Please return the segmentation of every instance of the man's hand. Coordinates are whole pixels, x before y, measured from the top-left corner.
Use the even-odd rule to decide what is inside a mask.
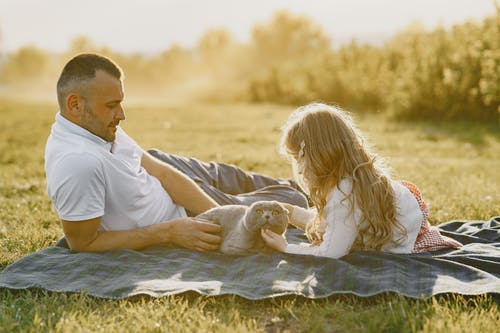
[[[183,247],[202,251],[207,250],[218,250],[221,240],[220,233],[222,228],[218,225],[191,218],[183,218],[164,222],[137,229],[129,230],[106,231],[98,230],[102,219],[98,218],[81,221],[61,221],[66,238],[71,249],[78,252],[100,252],[117,249],[130,249],[139,250],[150,246],[172,244]]]
[[[168,236],[169,243],[190,249],[194,249],[199,251],[216,250],[219,248],[221,241],[220,233],[221,229],[220,225],[213,224],[200,219],[190,218],[186,218],[172,221],[172,224],[168,231]]]
[[[284,252],[288,244],[286,240],[283,236],[276,233],[268,229],[261,229],[261,235],[264,240],[268,246],[280,252]]]

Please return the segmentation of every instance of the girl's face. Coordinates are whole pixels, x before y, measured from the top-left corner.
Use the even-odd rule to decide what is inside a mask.
[[[293,174],[296,175],[302,175],[302,171],[304,171],[299,168],[299,164],[296,158],[293,158],[292,160],[292,164]]]
[[[294,175],[302,175],[303,173],[303,160],[304,160],[303,156],[300,156],[299,158],[299,152],[295,149],[291,149],[288,151],[291,151],[289,155],[292,157],[292,167]]]
[[[292,158],[292,169],[294,177],[306,194],[309,194],[309,189],[305,178],[304,175],[305,168],[304,157],[300,158],[298,158],[298,153],[294,153],[296,154],[291,154]]]

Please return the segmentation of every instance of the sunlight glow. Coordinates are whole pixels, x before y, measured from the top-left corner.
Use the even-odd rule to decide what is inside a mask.
[[[192,0],[143,0],[139,1],[99,0],[87,0],[83,2],[71,0],[1,0],[0,5],[0,52],[10,52],[28,44],[32,44],[50,51],[63,52],[73,38],[84,35],[100,46],[106,46],[120,52],[137,52],[145,54],[155,54],[168,48],[173,42],[185,47],[192,47],[204,32],[212,28],[225,28],[240,42],[248,41],[253,25],[269,20],[277,10],[283,9],[295,14],[305,15],[322,26],[336,44],[343,44],[354,38],[359,41],[379,44],[414,21],[420,21],[426,28],[433,28],[440,24],[447,26],[469,19],[480,19],[495,12],[494,0],[429,0],[409,1],[387,0],[353,0],[349,1],[331,0],[268,0],[245,1],[221,0],[204,1]]]

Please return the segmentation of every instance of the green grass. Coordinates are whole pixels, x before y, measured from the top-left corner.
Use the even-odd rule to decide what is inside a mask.
[[[425,300],[414,300],[391,294],[362,298],[350,295],[336,296],[314,301],[296,297],[288,297],[259,301],[249,301],[235,296],[205,297],[192,293],[158,299],[143,296],[120,301],[103,300],[80,294],[60,294],[36,290],[26,291],[13,291],[1,289],[0,294],[0,332],[38,332],[42,331],[69,332],[87,331],[104,332],[138,332],[142,331],[191,332],[495,332],[500,322],[498,304],[489,297],[440,296]],[[440,125],[429,123],[395,123],[377,115],[354,117],[378,151],[392,166],[396,177],[410,180],[418,184],[431,208],[431,223],[436,224],[453,219],[486,219],[499,214],[500,193],[498,189],[500,182],[500,138],[498,127],[462,124]],[[279,128],[291,110],[287,107],[271,105],[194,105],[129,106],[123,127],[144,148],[155,147],[169,152],[197,157],[206,160],[217,160],[236,164],[246,169],[282,177],[292,176],[287,161],[277,154],[277,144],[280,134]],[[51,245],[63,234],[58,219],[45,192],[43,161],[44,144],[57,109],[55,105],[0,100],[0,270],[25,255]]]

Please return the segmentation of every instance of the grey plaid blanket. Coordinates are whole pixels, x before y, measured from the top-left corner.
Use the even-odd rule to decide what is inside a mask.
[[[249,299],[260,299],[285,295],[299,295],[309,298],[319,298],[341,293],[349,293],[361,296],[369,296],[384,292],[393,292],[414,298],[421,298],[443,293],[455,293],[469,295],[500,293],[500,216],[487,221],[464,222],[452,221],[439,226],[442,233],[467,245],[457,250],[443,250],[437,252],[405,255],[365,251],[352,253],[339,259],[333,259],[289,254],[259,255],[244,257],[223,255],[219,253],[203,253],[177,248],[151,248],[141,252],[126,250],[114,251],[101,254],[73,253],[63,247],[50,247],[22,258],[4,269],[0,274],[0,287],[13,289],[38,288],[59,292],[83,292],[97,297],[115,299],[125,298],[139,294],[146,294],[157,297],[191,291],[206,295],[234,294]],[[299,230],[289,229],[287,233],[290,242],[305,241]]]

